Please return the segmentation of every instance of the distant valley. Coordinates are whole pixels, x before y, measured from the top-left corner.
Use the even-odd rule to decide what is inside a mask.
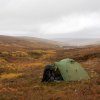
[[[94,45],[92,46],[100,45],[100,38],[96,38],[92,39],[88,38],[90,39],[86,38],[88,39],[80,39],[66,38],[57,38],[53,40],[58,41],[59,41],[60,45],[60,46],[64,47],[63,46],[75,47],[79,47],[90,46]]]

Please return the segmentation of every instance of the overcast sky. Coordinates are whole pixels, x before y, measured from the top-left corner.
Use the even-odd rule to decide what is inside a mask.
[[[3,35],[11,35],[32,36],[46,38],[100,38],[100,0],[0,0],[0,34]]]

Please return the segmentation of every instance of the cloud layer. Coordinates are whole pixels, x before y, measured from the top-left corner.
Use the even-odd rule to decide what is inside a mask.
[[[73,33],[75,37],[86,37],[86,33],[87,35],[87,37],[100,37],[100,0],[58,0],[0,0],[0,34],[5,35],[22,35],[33,36],[44,37],[49,38],[49,37],[53,38],[58,37],[73,37]],[[92,32],[89,30],[93,30]]]

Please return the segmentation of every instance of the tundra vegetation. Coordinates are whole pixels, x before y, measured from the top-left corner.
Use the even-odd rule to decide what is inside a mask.
[[[16,50],[12,51],[6,50],[0,51],[0,100],[75,100],[100,100],[100,47],[98,46],[96,47],[89,47],[81,49],[43,49],[23,50],[19,50],[21,51]],[[79,62],[87,71],[88,72],[91,79],[87,81],[64,82],[54,83],[41,83],[42,76],[45,65],[48,64],[52,63],[60,60],[64,58],[72,58]]]

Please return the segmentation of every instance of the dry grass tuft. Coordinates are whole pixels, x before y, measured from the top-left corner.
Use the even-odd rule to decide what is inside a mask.
[[[23,75],[22,73],[12,73],[6,74],[7,73],[3,74],[0,76],[1,79],[10,79],[17,78]]]

